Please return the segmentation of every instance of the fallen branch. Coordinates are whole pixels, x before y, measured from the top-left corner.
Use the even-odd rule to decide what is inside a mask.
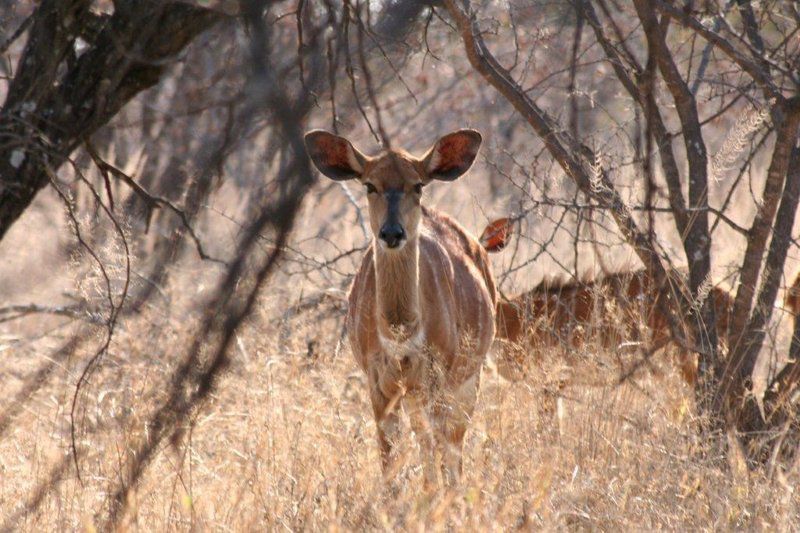
[[[89,309],[84,304],[77,304],[65,306],[51,306],[35,304],[20,304],[0,308],[0,323],[8,322],[14,320],[19,319],[32,314],[50,314],[83,320],[92,324],[105,324],[107,320],[102,317],[100,313]]]

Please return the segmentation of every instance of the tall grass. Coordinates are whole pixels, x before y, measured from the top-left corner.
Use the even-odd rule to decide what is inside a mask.
[[[498,376],[491,361],[484,367],[480,400],[465,443],[465,480],[454,489],[424,492],[417,446],[408,427],[399,451],[402,466],[390,488],[383,483],[365,381],[346,348],[342,348],[339,302],[288,318],[285,293],[264,294],[257,313],[237,336],[233,361],[211,403],[195,414],[190,425],[161,451],[131,499],[125,525],[137,530],[368,529],[603,529],[790,529],[800,521],[800,503],[794,488],[798,475],[772,482],[733,465],[727,471],[705,458],[696,430],[691,397],[669,358],[662,356],[622,385],[618,385],[620,355],[591,345],[568,354],[557,348],[530,356],[531,371],[525,381],[511,384]],[[71,389],[86,353],[64,362],[49,386],[37,393],[0,444],[0,518],[16,529],[29,531],[92,529],[104,511],[104,500],[124,470],[131,445],[148,429],[141,425],[163,394],[167,372],[178,355],[169,348],[187,343],[197,326],[187,276],[176,276],[168,289],[172,307],[151,306],[139,316],[124,321],[106,359],[85,390],[79,409],[82,485],[69,467],[56,482],[57,487],[34,514],[25,514],[24,505],[35,486],[45,479],[50,466],[68,454]],[[46,350],[28,351],[29,361],[12,353],[4,367],[3,384],[10,395]],[[296,297],[305,288],[296,284],[291,290]]]

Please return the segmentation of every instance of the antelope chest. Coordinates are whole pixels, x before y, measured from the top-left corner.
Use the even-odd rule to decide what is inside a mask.
[[[373,373],[379,387],[386,396],[392,397],[400,391],[411,391],[420,389],[425,382],[431,363],[429,356],[431,352],[424,329],[419,328],[416,332],[410,335],[378,333],[378,349],[371,361],[372,365],[371,373]]]

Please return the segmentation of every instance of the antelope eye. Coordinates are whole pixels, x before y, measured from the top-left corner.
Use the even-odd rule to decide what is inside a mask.
[[[422,183],[418,183],[414,185],[414,192],[417,194],[421,194],[422,192],[423,185]]]
[[[373,184],[369,183],[365,183],[365,187],[368,194],[378,193],[376,188]]]

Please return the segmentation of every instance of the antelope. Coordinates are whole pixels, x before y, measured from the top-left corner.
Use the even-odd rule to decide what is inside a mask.
[[[788,309],[793,314],[796,316],[800,315],[800,272],[798,272],[791,286],[787,289],[784,301],[784,307]]]
[[[579,282],[545,281],[529,292],[498,302],[496,336],[504,341],[502,356],[498,358],[498,370],[506,379],[515,380],[520,378],[524,363],[524,353],[519,349],[522,345],[534,349],[564,345],[573,348],[581,347],[590,335],[592,328],[596,328],[597,338],[605,347],[616,348],[621,341],[642,340],[645,334],[638,326],[647,325],[650,335],[649,346],[654,352],[674,342],[667,319],[656,304],[659,290],[645,269],[632,272],[615,274],[594,280]],[[717,330],[722,339],[727,331],[733,300],[729,292],[719,287],[712,287],[708,297],[713,299],[717,320]],[[679,347],[678,358],[683,378],[692,386],[697,380],[697,358],[687,350]],[[614,325],[613,318],[618,318],[620,323]]]
[[[650,349],[656,351],[673,342],[668,322],[656,304],[660,291],[644,268],[633,272],[612,274],[595,280],[572,282],[547,280],[528,292],[498,301],[496,312],[496,337],[502,346],[496,360],[499,373],[508,380],[517,381],[523,376],[528,352],[546,347],[566,346],[576,348],[584,344],[591,328],[596,328],[600,342],[607,347],[616,348],[621,340],[640,340],[643,333],[638,327],[644,323],[650,328]],[[510,219],[504,218],[492,222],[485,229],[479,240],[488,252],[497,252],[505,248],[512,235]],[[719,287],[712,287],[708,296],[713,299],[717,322],[717,331],[721,339],[726,336],[733,303],[730,293]],[[686,382],[693,386],[697,378],[697,358],[686,349],[680,349],[678,355],[682,374]],[[787,296],[787,306],[800,309],[800,288]],[[623,324],[616,325],[611,321],[616,316]],[[800,287],[800,274],[793,287]],[[620,312],[613,313],[614,308]]]
[[[426,486],[437,486],[442,480],[449,486],[461,480],[463,439],[477,400],[482,366],[494,339],[496,294],[486,250],[452,218],[422,205],[424,187],[434,181],[452,182],[468,171],[476,158],[482,139],[476,130],[460,130],[440,138],[420,159],[400,150],[387,150],[371,158],[359,152],[347,139],[317,129],[305,135],[306,150],[317,169],[332,180],[358,180],[366,189],[372,240],[349,291],[346,327],[354,358],[365,373],[376,426],[384,477],[391,480],[396,469],[392,449],[401,433],[398,409],[406,408],[424,457],[423,472]]]

